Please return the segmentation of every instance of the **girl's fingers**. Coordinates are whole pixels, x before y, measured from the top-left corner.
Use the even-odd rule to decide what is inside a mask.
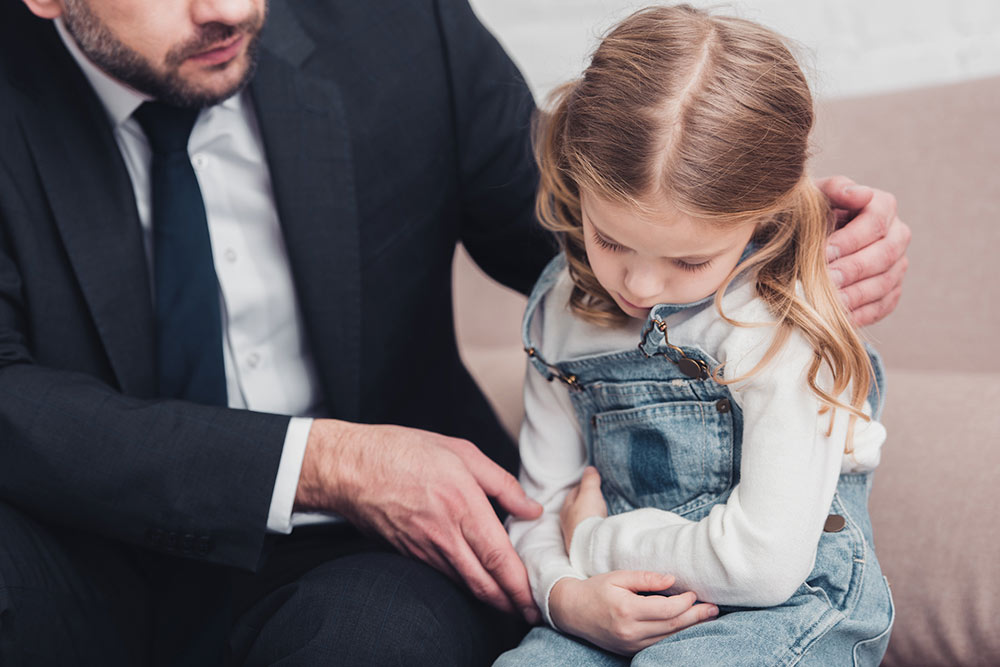
[[[640,634],[649,639],[654,639],[653,643],[665,637],[697,624],[716,617],[719,612],[715,604],[701,603],[691,606],[676,616],[659,620],[641,621],[640,626]]]
[[[646,571],[630,570],[612,572],[611,583],[634,593],[654,593],[667,590],[674,584],[675,579],[672,575]]]
[[[697,595],[691,591],[676,595],[652,595],[644,596],[636,601],[635,612],[635,619],[639,621],[657,622],[664,621],[678,617],[692,608],[697,601]]]

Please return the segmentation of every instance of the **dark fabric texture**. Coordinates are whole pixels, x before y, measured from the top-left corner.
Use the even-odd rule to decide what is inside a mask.
[[[246,665],[299,664],[387,665],[489,665],[502,652],[516,645],[526,631],[523,621],[499,612],[474,599],[465,589],[431,568],[393,552],[387,543],[360,534],[348,525],[309,528],[278,544],[264,567],[256,576],[236,575],[236,620],[230,640],[231,664]]]
[[[400,424],[467,438],[511,471],[517,467],[516,451],[458,357],[452,324],[451,257],[459,240],[492,277],[526,292],[553,251],[531,214],[537,175],[527,139],[533,101],[517,70],[462,0],[386,0],[372,4],[330,0],[272,1],[250,94],[261,130],[295,287],[329,416],[361,422]],[[153,555],[192,573],[189,584],[214,573],[210,565],[254,571],[262,562],[267,512],[288,418],[157,397],[154,311],[133,190],[103,109],[50,23],[31,16],[21,2],[0,3],[0,338],[0,499],[59,539],[70,532],[115,544],[146,573]],[[157,618],[179,618],[192,608],[154,593],[148,602]],[[66,612],[60,622],[77,623],[79,615]]]
[[[0,663],[7,667],[41,667],[71,665],[145,665],[151,636],[152,619],[146,584],[133,559],[122,546],[96,536],[67,529],[54,531],[0,501]]]

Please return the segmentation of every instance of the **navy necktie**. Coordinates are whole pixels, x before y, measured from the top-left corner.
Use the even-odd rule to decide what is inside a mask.
[[[145,102],[133,113],[148,138],[153,153],[151,169],[154,289],[155,293],[158,392],[161,397],[185,399],[204,404],[227,406],[227,391],[223,357],[219,287],[215,269],[205,209],[199,185],[187,151],[188,140],[199,110],[173,107],[157,102]]]

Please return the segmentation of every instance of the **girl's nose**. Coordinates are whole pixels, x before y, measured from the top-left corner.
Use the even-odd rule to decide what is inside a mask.
[[[649,301],[653,300],[663,292],[664,286],[664,280],[657,268],[644,263],[639,262],[627,268],[624,283],[632,301],[638,302],[642,305],[648,305]]]

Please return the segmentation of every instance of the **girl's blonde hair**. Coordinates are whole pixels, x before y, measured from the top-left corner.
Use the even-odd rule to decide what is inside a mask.
[[[830,414],[830,431],[836,407],[850,411],[846,451],[851,451],[853,430],[871,386],[872,368],[865,349],[827,276],[825,249],[831,214],[828,203],[805,172],[813,111],[810,89],[795,59],[781,37],[765,27],[738,18],[711,16],[688,5],[644,9],[628,17],[603,39],[581,79],[564,85],[553,92],[551,111],[538,115],[535,128],[535,152],[542,176],[536,206],[541,223],[558,235],[574,285],[569,305],[579,317],[610,326],[628,319],[598,282],[587,260],[582,229],[580,190],[644,211],[644,202],[664,198],[683,214],[722,226],[758,221],[754,239],[759,249],[732,272],[716,295],[715,306],[729,323],[742,325],[722,314],[721,299],[730,281],[746,269],[755,271],[757,291],[777,320],[778,334],[763,358],[746,376],[724,380],[716,368],[715,379],[728,384],[753,375],[774,357],[794,327],[811,343],[815,355],[808,371],[808,384]],[[832,373],[833,385],[828,391],[818,387],[817,378],[824,363]],[[837,399],[850,386],[850,404],[846,405]]]

